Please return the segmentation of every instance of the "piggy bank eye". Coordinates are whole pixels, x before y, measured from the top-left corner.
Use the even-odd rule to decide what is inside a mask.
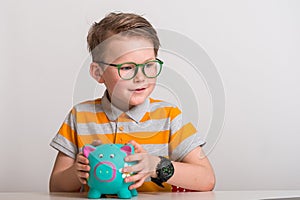
[[[99,158],[103,158],[103,154],[99,154]]]
[[[115,155],[114,154],[110,154],[110,158],[114,158]]]

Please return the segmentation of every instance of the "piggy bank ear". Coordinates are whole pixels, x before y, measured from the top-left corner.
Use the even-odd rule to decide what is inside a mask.
[[[133,151],[133,147],[129,145],[125,145],[121,147],[120,150],[126,153],[126,155],[131,155]]]
[[[83,153],[86,158],[88,158],[89,154],[95,150],[96,148],[94,146],[90,145],[85,145],[83,148]]]

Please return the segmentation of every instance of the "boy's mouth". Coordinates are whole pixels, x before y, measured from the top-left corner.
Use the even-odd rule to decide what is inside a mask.
[[[138,89],[133,89],[129,91],[138,92],[143,91],[147,88],[136,88]]]
[[[146,89],[144,88],[139,88],[134,91],[141,91]]]

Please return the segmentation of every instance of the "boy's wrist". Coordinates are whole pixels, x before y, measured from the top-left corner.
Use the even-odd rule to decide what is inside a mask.
[[[152,172],[151,177],[152,178],[157,178],[156,170]]]
[[[166,182],[173,176],[174,172],[174,167],[172,161],[164,157],[160,156],[159,157],[160,161],[158,163],[156,167],[156,177],[152,177],[151,180],[153,182],[159,186],[161,187],[165,187],[161,184],[165,182]]]
[[[151,177],[152,178],[157,178],[157,172],[156,171],[159,163],[161,159],[159,158],[161,157],[155,156],[154,155],[154,160],[155,166],[154,164],[155,167],[152,172]]]

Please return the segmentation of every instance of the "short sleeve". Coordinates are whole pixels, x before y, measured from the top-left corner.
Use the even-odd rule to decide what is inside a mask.
[[[78,140],[77,136],[75,114],[76,112],[74,108],[68,114],[65,119],[58,132],[52,140],[50,144],[50,146],[65,154],[70,157],[75,159],[78,152]]]
[[[196,129],[192,123],[188,122],[187,123],[183,122],[182,117],[182,113],[180,109],[176,107],[174,107],[170,112],[170,134],[169,151],[169,155],[170,159],[176,161],[180,161],[191,151],[197,147],[205,144],[205,142],[201,139],[200,134]]]

